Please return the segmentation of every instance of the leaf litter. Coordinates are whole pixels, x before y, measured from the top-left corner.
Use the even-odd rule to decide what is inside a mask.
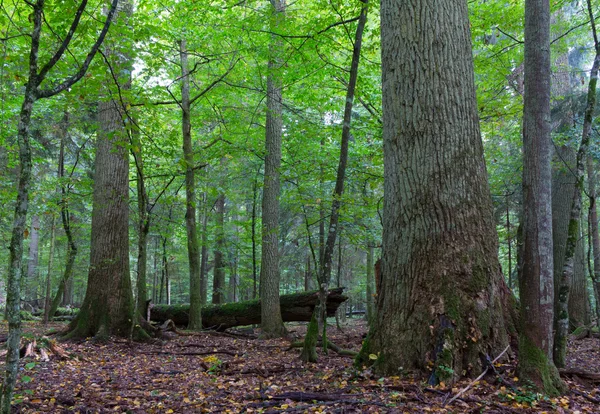
[[[290,341],[285,339],[258,340],[252,331],[224,333],[202,332],[197,334],[177,336],[169,340],[144,343],[137,343],[116,339],[103,343],[88,340],[57,343],[43,337],[50,327],[60,331],[66,326],[60,322],[45,327],[36,322],[24,324],[24,348],[29,354],[20,361],[20,377],[15,392],[13,412],[29,413],[280,413],[600,413],[600,339],[593,337],[569,341],[568,366],[562,375],[569,387],[569,393],[557,398],[549,398],[536,393],[520,381],[515,372],[516,361],[504,358],[495,364],[495,372],[474,383],[468,378],[450,386],[443,384],[433,387],[417,379],[394,377],[380,378],[369,369],[354,369],[353,358],[330,351],[327,356],[319,349],[319,363],[303,364],[299,358],[299,349],[290,347]],[[328,338],[343,348],[358,351],[367,329],[363,321],[349,320],[342,332],[334,327],[328,329]],[[289,324],[291,334],[302,338],[306,329],[304,324]],[[0,339],[5,336],[8,327],[0,325]]]

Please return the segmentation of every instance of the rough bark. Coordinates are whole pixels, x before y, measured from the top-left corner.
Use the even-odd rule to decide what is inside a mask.
[[[209,328],[222,330],[232,327],[256,324],[260,324],[261,318],[261,299],[241,302],[216,305],[210,305],[202,307],[204,328]],[[285,322],[300,321],[310,321],[313,310],[318,302],[318,291],[313,291],[280,296],[280,307],[282,311],[282,317]],[[153,321],[163,322],[169,319],[173,320],[176,325],[187,325],[189,317],[189,304],[171,306],[157,305],[151,308],[151,317]],[[334,316],[340,304],[347,300],[347,296],[343,295],[343,288],[336,288],[328,292],[328,301],[327,312],[328,316]]]
[[[402,0],[383,0],[381,4],[384,166],[384,202],[381,277],[381,288],[377,300],[377,316],[356,363],[369,363],[369,354],[378,355],[373,367],[378,373],[398,375],[398,370],[428,375],[430,383],[442,381],[453,382],[463,375],[471,376],[479,374],[483,368],[480,356],[500,354],[509,342],[508,306],[511,297],[502,275],[497,253],[498,247],[477,112],[467,3],[447,0],[426,0],[406,2]]]
[[[201,269],[199,245],[197,236],[195,179],[194,164],[194,153],[192,144],[191,127],[190,85],[188,59],[186,40],[182,38],[180,42],[180,61],[182,73],[181,82],[181,97],[183,148],[186,169],[185,176],[186,198],[186,212],[185,217],[186,223],[187,245],[189,269],[190,303],[190,316],[188,330],[200,330],[202,326],[201,308],[202,304],[201,295]]]
[[[260,297],[263,304],[261,322],[262,336],[266,338],[281,337],[286,333],[281,316],[279,301],[280,270],[279,265],[279,208],[280,186],[281,145],[283,128],[282,115],[282,92],[283,40],[272,34],[269,47],[269,60],[268,64],[265,136],[265,149],[264,180],[262,204],[262,246],[260,280]],[[283,25],[286,4],[285,0],[271,0],[270,30],[274,32],[280,31]]]
[[[79,313],[69,326],[68,337],[96,337],[103,338],[113,335],[127,338],[131,333],[135,306],[131,287],[129,257],[129,171],[127,123],[121,101],[114,96],[98,102],[98,135],[96,145],[91,238],[90,265],[86,294]],[[121,37],[118,44],[114,38],[106,49],[110,73],[121,76],[108,81],[106,92],[115,87],[121,91],[129,89],[131,84],[131,67],[132,63]],[[132,9],[131,3],[125,2],[119,8],[118,25],[125,28]]]
[[[519,371],[521,377],[531,381],[547,394],[557,394],[562,386],[558,372],[552,361],[553,339],[552,327],[554,312],[553,306],[554,294],[551,216],[551,152],[550,127],[550,9],[548,0],[526,0],[525,7],[524,114],[523,119],[523,191],[524,195],[523,234],[523,265],[520,290],[522,322],[519,346]]]

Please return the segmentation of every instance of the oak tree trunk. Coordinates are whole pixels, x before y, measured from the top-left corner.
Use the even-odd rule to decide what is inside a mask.
[[[282,120],[282,88],[283,42],[281,38],[272,35],[270,40],[267,82],[267,109],[266,114],[264,182],[262,204],[262,248],[260,278],[260,295],[262,306],[261,324],[262,336],[266,338],[280,337],[285,335],[286,331],[282,320],[279,301],[280,270],[279,265],[279,213],[281,146],[283,125]],[[280,32],[283,27],[285,9],[286,5],[285,0],[271,0],[272,9],[270,19],[270,30],[274,32]]]
[[[127,132],[128,121],[121,101],[114,95],[98,103],[98,135],[96,145],[91,238],[90,264],[86,294],[79,313],[69,326],[68,337],[97,337],[104,338],[111,335],[127,337],[131,334],[135,306],[131,286],[129,259],[129,140]],[[105,52],[110,66],[107,70],[116,78],[109,77],[106,86],[106,93],[116,87],[114,83],[118,82],[118,88],[123,92],[131,87],[131,69],[132,61],[122,36],[118,40],[113,37]],[[121,3],[115,24],[123,30],[127,27],[127,21],[133,9],[130,2]]]
[[[377,300],[377,317],[371,326],[357,362],[368,363],[370,354],[378,355],[373,368],[380,373],[397,376],[400,370],[428,375],[430,384],[442,381],[453,382],[463,375],[476,376],[483,369],[482,356],[493,357],[501,352],[509,342],[508,306],[511,296],[502,276],[497,253],[497,238],[477,113],[469,21],[466,1],[436,0],[407,1],[401,0],[382,0],[381,5],[383,91],[384,193],[381,286]]]

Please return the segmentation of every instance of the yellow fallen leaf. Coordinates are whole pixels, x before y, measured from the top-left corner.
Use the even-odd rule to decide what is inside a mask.
[[[378,358],[376,354],[370,354],[369,357],[370,360],[377,360],[377,358]]]

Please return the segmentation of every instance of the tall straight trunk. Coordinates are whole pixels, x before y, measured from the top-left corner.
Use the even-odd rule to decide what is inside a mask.
[[[153,258],[153,277],[152,300],[153,303],[158,303],[158,293],[157,288],[159,281],[158,272],[159,272],[158,268],[159,244],[159,237],[155,237],[155,244]]]
[[[194,153],[192,144],[191,129],[190,85],[187,48],[185,38],[179,41],[180,51],[180,62],[182,71],[181,84],[181,90],[182,96],[181,100],[182,118],[183,149],[186,168],[185,176],[186,198],[186,227],[189,270],[190,302],[190,313],[188,329],[193,330],[202,330],[201,311],[202,302],[201,297],[201,290],[200,253],[197,233],[196,214],[196,203],[194,161]]]
[[[591,248],[593,260],[593,265],[591,265],[590,272],[592,279],[594,294],[596,301],[596,317],[597,325],[600,325],[600,242],[600,238],[598,226],[598,218],[596,202],[596,183],[594,169],[594,162],[592,157],[588,155],[587,164],[589,207],[588,218],[590,231],[588,237],[591,241]]]
[[[345,174],[348,158],[348,149],[349,145],[353,103],[357,80],[363,34],[367,19],[368,6],[368,0],[363,0],[360,14],[355,34],[349,79],[347,86],[341,138],[339,161],[336,176],[335,187],[332,196],[332,203],[327,234],[324,248],[320,259],[318,276],[320,305],[314,311],[321,310],[317,318],[323,326],[323,341],[324,351],[327,351],[326,328],[327,327],[325,309],[326,309],[327,291],[331,276],[332,258],[338,232],[339,212],[344,191]],[[317,342],[307,334],[301,359],[313,362],[316,354],[313,350],[309,349],[309,345]]]
[[[51,282],[52,278],[51,278],[53,262],[54,251],[55,241],[55,236],[56,218],[54,214],[52,216],[51,228],[50,245],[48,260],[48,263],[46,279],[45,299],[44,308],[43,323],[46,325],[49,319],[49,314],[51,303]]]
[[[281,337],[286,333],[281,314],[279,298],[280,279],[279,258],[279,213],[281,146],[283,126],[282,119],[282,78],[283,56],[284,52],[282,39],[272,34],[269,47],[269,60],[268,64],[265,135],[265,149],[264,180],[262,204],[262,246],[260,282],[261,316],[262,336],[266,338]],[[282,30],[286,5],[285,0],[271,0],[272,8],[270,20],[270,30],[274,32]]]
[[[569,311],[569,334],[578,327],[587,326],[591,323],[591,309],[588,291],[588,277],[586,259],[584,236],[580,231],[575,250],[574,266],[574,270],[568,307]]]
[[[200,291],[201,302],[204,306],[207,302],[208,278],[208,197],[206,192],[203,192],[201,201],[202,205],[202,224],[201,247],[200,277],[201,278]]]
[[[257,256],[256,230],[257,214],[257,206],[258,184],[258,174],[260,171],[260,167],[253,183],[253,195],[251,215],[251,228],[252,250],[252,266],[253,288],[252,299],[256,299],[258,295],[258,288]]]
[[[569,331],[569,298],[574,269],[576,244],[579,237],[579,223],[582,205],[582,193],[584,189],[585,160],[587,156],[594,112],[596,103],[596,87],[600,65],[600,45],[597,37],[594,18],[590,1],[588,0],[588,9],[593,31],[596,52],[590,75],[585,113],[580,145],[577,154],[576,171],[576,190],[572,200],[564,264],[559,286],[559,293],[557,314],[555,318],[554,361],[557,367],[561,368],[565,366],[567,339]]]
[[[377,373],[397,375],[399,367],[404,371],[429,375],[429,383],[456,381],[461,376],[476,376],[484,367],[481,355],[498,355],[508,344],[510,292],[504,281],[498,258],[498,242],[479,126],[467,2],[450,0],[381,0],[384,166],[384,202],[381,275],[381,286],[377,300],[377,316],[356,362],[368,364],[371,354],[378,355],[373,367]]]
[[[63,301],[67,285],[71,280],[74,265],[77,252],[77,247],[74,240],[70,225],[70,214],[68,202],[68,186],[64,183],[65,171],[64,165],[65,157],[65,143],[67,138],[69,121],[69,113],[65,112],[60,128],[60,144],[58,168],[58,175],[61,180],[61,197],[60,210],[61,220],[65,234],[67,238],[67,251],[64,271],[58,286],[57,291],[51,303],[49,311],[49,317],[52,318],[59,306]]]
[[[27,273],[25,281],[25,298],[34,299],[37,297],[36,293],[39,259],[39,240],[40,220],[38,215],[33,215],[31,219],[31,225],[29,235],[30,242],[29,245],[29,255],[27,267]]]
[[[87,290],[79,313],[69,326],[68,337],[107,337],[111,335],[129,337],[137,322],[134,318],[135,305],[131,286],[129,256],[129,185],[128,128],[129,121],[125,116],[123,96],[101,100],[98,104],[98,135],[96,145],[90,259]],[[112,88],[112,83],[117,82],[120,91],[125,92],[131,88],[131,74],[133,59],[129,54],[127,38],[120,36],[118,40],[113,38],[105,50],[111,75],[107,78],[106,93]],[[133,7],[131,2],[127,1],[119,6],[117,24],[124,29],[129,30],[128,23]]]
[[[134,159],[136,171],[136,187],[137,193],[138,221],[137,225],[138,229],[138,245],[137,268],[136,291],[136,306],[138,314],[145,318],[148,296],[147,282],[148,264],[148,236],[150,229],[150,219],[149,202],[145,184],[144,164],[143,155],[142,144],[139,138],[140,132],[135,128],[131,133],[132,152]]]
[[[552,244],[551,177],[550,105],[550,13],[549,0],[525,0],[525,33],[523,143],[523,191],[524,195],[523,234],[523,265],[520,289],[522,322],[519,344],[519,368],[520,376],[533,382],[545,393],[555,395],[563,386],[552,358],[553,344],[554,289]]]
[[[225,302],[225,275],[224,252],[225,245],[224,238],[225,195],[220,193],[215,204],[216,212],[216,244],[214,252],[213,289],[212,296],[212,304],[220,304]]]

